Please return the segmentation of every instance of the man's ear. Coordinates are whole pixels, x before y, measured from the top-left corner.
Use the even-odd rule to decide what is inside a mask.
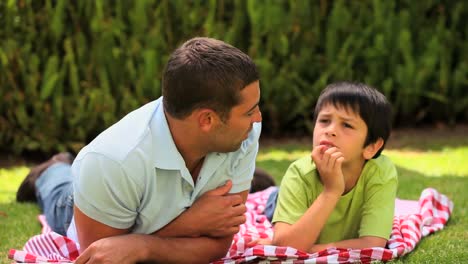
[[[378,138],[376,142],[370,144],[364,148],[363,155],[364,159],[367,160],[372,159],[373,156],[381,149],[384,144],[384,140],[382,138]]]
[[[195,112],[197,122],[199,127],[202,131],[207,132],[212,129],[216,121],[216,117],[217,117],[214,111],[210,109],[205,108],[203,109],[196,110],[196,114]]]

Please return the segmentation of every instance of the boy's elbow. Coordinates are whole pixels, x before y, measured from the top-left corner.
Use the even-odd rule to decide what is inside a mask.
[[[272,245],[277,246],[291,246],[285,238],[284,236],[277,236],[275,233],[272,240]]]
[[[296,249],[302,251],[307,252],[311,249],[310,248],[304,245],[301,245],[301,243],[298,243],[297,239],[294,241],[290,241],[284,238],[279,237],[274,237],[272,241],[272,245],[286,247],[292,247]]]
[[[376,243],[376,247],[382,247],[382,248],[386,247],[387,241],[386,239],[382,239],[382,241]]]
[[[363,248],[378,247],[385,247],[387,243],[387,239],[381,238],[382,237],[369,236],[365,236],[367,237],[362,237],[363,240],[364,238],[365,244]]]

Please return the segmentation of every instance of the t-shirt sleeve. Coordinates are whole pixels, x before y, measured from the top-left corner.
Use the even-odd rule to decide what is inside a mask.
[[[279,222],[284,222],[289,224],[293,224],[298,221],[303,214],[308,210],[310,196],[314,196],[313,190],[307,187],[311,184],[305,181],[305,179],[313,180],[313,176],[310,172],[303,175],[305,172],[302,167],[304,167],[304,158],[291,164],[284,176],[279,190],[277,203],[272,221],[272,223]]]
[[[130,228],[135,224],[139,203],[138,187],[122,168],[119,163],[96,153],[88,153],[79,160],[76,160],[73,165],[74,185],[74,201],[76,206],[87,216],[97,221],[112,227],[120,229],[125,229]]]
[[[387,239],[389,239],[391,232],[393,222],[397,185],[398,185],[397,172],[395,167],[388,158],[383,158],[383,165],[375,167],[370,171],[369,180],[364,195],[365,199],[363,207],[362,219],[359,231],[359,236],[375,236]]]
[[[249,190],[251,186],[251,183],[256,164],[256,159],[259,145],[258,142],[260,136],[261,130],[261,123],[254,123],[251,131],[248,138],[242,143],[238,156],[236,158],[233,170],[234,174],[232,177],[233,186],[230,191],[230,193],[236,193],[244,191]]]

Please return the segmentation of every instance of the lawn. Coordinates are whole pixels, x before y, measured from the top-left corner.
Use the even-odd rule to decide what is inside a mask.
[[[396,163],[399,173],[398,197],[404,199],[418,199],[422,190],[428,187],[432,187],[445,194],[454,202],[454,211],[445,229],[422,239],[413,252],[391,263],[457,263],[468,262],[468,218],[467,210],[468,206],[468,164],[465,159],[468,155],[468,127],[464,126],[456,130],[426,130],[422,131],[406,130],[393,133],[384,154],[389,156]],[[19,204],[14,202],[15,192],[21,181],[28,171],[28,166],[8,166],[0,169],[0,263],[11,263],[7,258],[8,249],[13,248],[21,249],[29,237],[40,232],[39,223],[35,220],[39,210],[35,205],[27,204]],[[309,154],[310,139],[292,140],[270,140],[262,140],[257,162],[258,166],[270,172],[279,185],[282,175],[290,163],[300,157]]]

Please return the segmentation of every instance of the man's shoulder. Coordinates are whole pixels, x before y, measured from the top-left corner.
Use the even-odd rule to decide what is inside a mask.
[[[247,138],[242,143],[240,147],[237,151],[231,152],[229,156],[234,160],[241,156],[243,156],[253,151],[257,151],[258,149],[258,142],[260,137],[261,131],[261,123],[254,123],[250,132]]]
[[[101,133],[82,150],[83,154],[90,152],[98,153],[111,159],[118,161],[122,161],[136,148],[146,140],[151,140],[148,136],[150,132],[150,122],[154,113],[161,104],[157,99],[129,113],[124,117]]]
[[[248,148],[249,146],[258,144],[258,142],[260,137],[262,125],[261,123],[253,123],[252,128],[249,134],[247,139],[242,143],[242,147],[240,148]]]

